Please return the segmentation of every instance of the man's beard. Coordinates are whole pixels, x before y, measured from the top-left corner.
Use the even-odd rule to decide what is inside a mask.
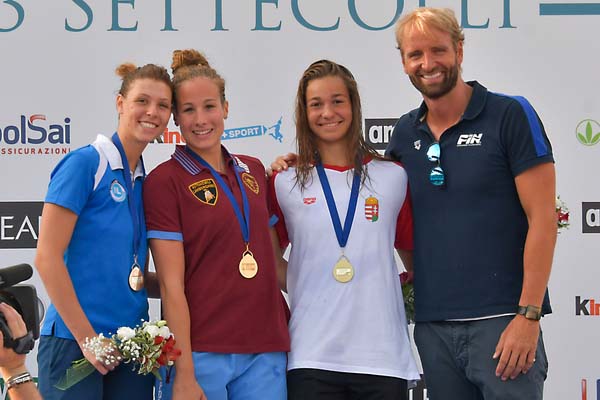
[[[423,83],[421,78],[415,75],[409,75],[409,78],[414,87],[425,97],[431,99],[438,99],[450,92],[457,84],[460,68],[458,64],[454,64],[450,69],[442,72],[444,78],[441,83],[433,86],[429,86]]]

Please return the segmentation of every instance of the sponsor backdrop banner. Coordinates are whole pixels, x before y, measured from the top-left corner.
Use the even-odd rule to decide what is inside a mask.
[[[516,1],[512,0],[236,0],[160,1],[110,0],[0,1],[0,37],[3,59],[1,70],[2,108],[0,115],[0,162],[2,189],[0,193],[0,266],[33,262],[43,200],[51,169],[66,153],[92,141],[98,133],[109,135],[116,129],[115,97],[120,82],[113,70],[122,62],[169,64],[173,49],[194,48],[201,50],[226,80],[230,111],[223,138],[230,151],[255,155],[267,165],[277,155],[294,150],[294,98],[298,80],[305,67],[317,59],[328,58],[348,66],[356,77],[362,94],[366,139],[379,149],[384,149],[397,117],[420,104],[420,97],[403,73],[399,52],[395,47],[393,24],[400,16],[421,5],[453,8],[466,33],[463,73],[466,80],[476,79],[493,91],[527,96],[540,115],[554,147],[559,195],[570,209],[571,226],[559,235],[550,287],[554,313],[542,321],[550,364],[545,397],[550,400],[600,399],[600,351],[597,345],[600,328],[599,254],[600,224],[600,186],[597,172],[600,167],[600,83],[597,32],[600,13],[600,3],[547,0]],[[149,170],[171,155],[175,143],[183,143],[177,127],[171,122],[165,135],[149,146],[144,155]],[[37,274],[32,279],[45,305],[49,301]],[[28,357],[28,366],[36,373],[35,356]],[[485,131],[482,137],[469,137],[467,141],[485,140]]]

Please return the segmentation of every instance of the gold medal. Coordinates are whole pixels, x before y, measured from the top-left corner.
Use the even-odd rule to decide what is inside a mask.
[[[130,288],[134,291],[139,291],[143,289],[144,285],[144,278],[141,269],[137,263],[134,263],[130,272],[128,280]]]
[[[253,278],[257,275],[258,269],[258,264],[254,257],[253,258],[253,253],[249,249],[247,245],[241,260],[239,264],[239,270],[241,275],[245,278],[249,279]]]
[[[336,281],[343,283],[346,283],[353,279],[354,273],[354,269],[352,265],[349,261],[346,256],[342,255],[336,263],[333,270],[333,275]]]

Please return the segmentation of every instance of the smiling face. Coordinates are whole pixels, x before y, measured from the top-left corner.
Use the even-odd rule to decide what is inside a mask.
[[[306,104],[308,125],[313,134],[315,135],[318,146],[329,144],[345,142],[349,136],[347,134],[352,122],[352,106],[348,90],[341,77],[335,76],[327,76],[325,77],[311,80],[306,87]]]
[[[449,93],[456,85],[460,76],[460,68],[463,58],[463,41],[457,43],[456,48],[453,43],[450,34],[437,29],[431,29],[426,33],[414,28],[406,31],[402,40],[402,60],[404,69],[413,85],[425,98],[437,99]]]
[[[175,122],[179,126],[188,146],[195,152],[200,155],[216,151],[220,151],[221,139],[224,129],[224,121],[228,113],[228,102],[222,103],[219,87],[210,78],[197,77],[183,82],[177,87]]]
[[[119,94],[117,97],[117,108],[119,115],[119,126],[118,130],[124,134],[127,139],[142,144],[147,144],[164,132],[171,115],[171,100],[172,94],[171,89],[165,82],[147,78],[133,80],[125,96]]]

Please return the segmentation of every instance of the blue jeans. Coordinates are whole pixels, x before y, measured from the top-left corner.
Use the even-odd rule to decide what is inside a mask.
[[[474,321],[455,322],[453,321],[416,323],[414,334],[422,364],[429,400],[541,400],[543,396],[543,386],[547,375],[548,363],[540,330],[534,365],[526,374],[520,374],[516,379],[503,381],[494,374],[499,360],[492,359],[500,335],[514,316],[506,316]]]
[[[287,353],[283,352],[248,354],[230,354],[199,352],[193,352],[192,355],[194,363],[196,380],[209,400],[287,400],[286,378]],[[161,380],[157,382],[156,399],[161,400],[170,400],[172,396],[172,388],[176,371],[174,367],[170,376],[170,383],[166,383],[166,373],[165,368],[161,368]]]
[[[39,378],[38,387],[44,400],[152,400],[154,375],[143,376],[132,370],[132,366],[128,364],[122,364],[105,376],[96,371],[81,381],[65,391],[60,390],[54,387],[65,374],[72,362],[84,357],[76,341],[52,336],[41,336],[38,351],[38,360]]]

